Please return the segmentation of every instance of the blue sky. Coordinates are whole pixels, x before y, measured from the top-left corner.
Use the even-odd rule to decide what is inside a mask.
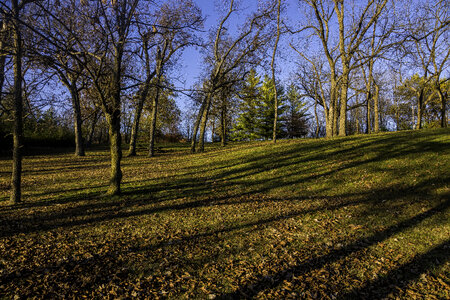
[[[203,65],[202,57],[199,50],[192,47],[185,50],[179,62],[182,66],[177,72],[184,82],[184,88],[189,89],[198,79],[201,73]],[[203,35],[206,37],[209,31],[217,25],[220,16],[224,13],[226,8],[220,11],[220,6],[223,5],[223,1],[213,0],[194,0],[206,18],[204,26],[205,31]],[[277,60],[280,79],[288,80],[291,74],[295,69],[295,65],[292,61],[292,59],[286,58],[287,52],[292,52],[288,55],[293,55],[292,51],[286,51],[288,44],[288,36],[280,41],[280,52],[284,52]],[[241,1],[240,6],[244,11],[239,16],[232,18],[231,22],[227,25],[230,30],[236,30],[238,26],[244,22],[245,15],[256,9],[258,0],[248,0],[246,1]],[[300,13],[294,0],[289,0],[286,14],[283,18],[287,17],[293,21]],[[187,97],[181,96],[176,100],[182,111],[188,102]],[[279,68],[282,63],[283,68]],[[232,29],[233,25],[237,27]],[[178,86],[183,83],[177,83]]]

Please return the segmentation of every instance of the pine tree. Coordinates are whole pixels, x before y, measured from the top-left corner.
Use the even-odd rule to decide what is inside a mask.
[[[259,120],[257,124],[258,133],[260,138],[267,140],[271,139],[273,136],[273,130],[275,107],[275,97],[274,93],[273,82],[271,78],[266,75],[260,89],[260,100],[258,108],[258,116]],[[277,136],[282,138],[286,135],[285,126],[285,119],[284,114],[286,107],[284,104],[284,93],[283,89],[280,85],[278,88],[277,86],[278,100],[278,115],[277,132]]]
[[[260,77],[256,74],[255,70],[251,70],[247,78],[241,93],[239,108],[240,113],[238,118],[237,118],[235,127],[233,129],[233,139],[238,140],[255,140],[259,138],[257,130],[258,126],[258,106],[260,95]]]
[[[302,101],[301,96],[299,92],[297,87],[292,83],[288,88],[286,95],[287,105],[288,107],[286,113],[286,132],[288,138],[298,138],[306,136],[308,132],[307,116],[308,116],[307,110],[306,103]]]

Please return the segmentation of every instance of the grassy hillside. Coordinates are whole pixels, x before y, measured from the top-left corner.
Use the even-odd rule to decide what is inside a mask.
[[[124,184],[122,197],[104,197],[109,175],[109,160],[107,151],[88,152],[85,158],[75,158],[71,154],[32,156],[25,159],[23,185],[25,203],[19,206],[7,206],[10,170],[10,160],[0,160],[0,296],[77,297],[126,297],[226,299],[231,298],[315,298],[319,299],[366,298],[450,298],[450,130],[433,130],[318,140],[279,141],[275,146],[268,142],[232,144],[225,148],[211,147],[203,154],[189,155],[187,146],[175,145],[154,158],[147,158],[143,151],[139,157],[123,159]]]

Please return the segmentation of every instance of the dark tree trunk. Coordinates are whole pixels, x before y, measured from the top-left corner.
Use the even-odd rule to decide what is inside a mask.
[[[12,0],[14,32],[13,30],[14,56],[13,55],[14,72],[14,92],[13,115],[14,119],[13,138],[13,155],[11,192],[10,199],[11,203],[15,204],[21,202],[21,186],[22,164],[22,155],[23,123],[23,110],[22,87],[22,57],[23,53],[19,17],[19,9],[17,0]]]
[[[423,111],[424,94],[424,90],[421,90],[419,94],[418,100],[418,104],[417,119],[416,129],[422,129],[423,125],[423,119],[422,121]]]
[[[206,104],[206,98],[204,98],[202,102],[193,128],[191,142],[191,153],[195,153],[196,149],[196,145],[197,135],[199,128],[200,123]]]
[[[441,101],[441,128],[446,128],[448,125],[446,114],[447,97],[447,93],[443,93],[440,89],[439,92],[439,97]]]
[[[160,92],[160,81],[161,75],[158,75],[157,85],[156,90],[156,94],[153,100],[152,107],[152,111],[150,127],[149,151],[148,155],[149,157],[153,157],[155,155],[154,151],[155,137],[156,126],[157,116],[157,111]]]
[[[120,185],[122,177],[121,167],[120,166],[122,155],[121,145],[120,124],[120,111],[116,110],[110,115],[107,114],[107,119],[109,126],[110,151],[111,159],[111,177],[108,192],[109,195],[116,195],[120,194]]]
[[[109,127],[109,131],[111,163],[111,177],[108,191],[108,195],[119,195],[121,191],[120,186],[122,177],[121,166],[122,153],[121,146],[121,124],[120,120],[121,116],[121,78],[123,49],[124,51],[123,43],[119,42],[119,43],[115,50],[116,55],[114,59],[114,67],[112,79],[112,96],[110,100],[110,105],[109,110],[105,105],[105,114]]]
[[[90,129],[87,142],[87,146],[91,146],[93,143],[93,139],[95,131],[95,128],[98,121],[99,116],[99,112],[97,111],[95,111],[94,114]]]
[[[226,130],[227,126],[226,117],[226,106],[224,105],[222,106],[221,115],[221,145],[223,148],[226,144]]]
[[[132,156],[136,156],[136,145],[137,141],[140,122],[142,112],[145,98],[141,97],[140,97],[135,110],[135,115],[133,123],[131,132],[129,148],[127,156],[131,157]]]
[[[77,156],[85,156],[85,152],[83,139],[82,134],[82,120],[80,102],[79,98],[79,94],[75,84],[75,82],[72,82],[69,88],[70,88],[70,94],[71,92],[73,111],[74,117],[75,139],[75,143],[76,147],[75,154]]]
[[[206,100],[205,108],[204,108],[202,116],[201,115],[200,130],[199,139],[198,152],[204,152],[204,146],[205,138],[206,126],[208,118],[210,106],[212,101],[212,97],[211,93],[208,93]]]
[[[2,99],[3,88],[5,76],[5,69],[6,57],[5,55],[1,55],[0,58],[0,104]],[[1,36],[0,37],[0,51],[2,51],[4,47],[4,42],[1,38],[6,31],[6,23],[4,22],[0,22],[0,28],[1,26],[0,32]]]
[[[315,136],[315,138],[318,138],[319,136],[319,129],[320,131],[319,125],[320,127],[317,111],[317,106],[318,102],[316,97],[315,99],[314,110],[314,114],[316,123]]]
[[[370,130],[371,124],[371,107],[370,102],[372,98],[372,95],[370,91],[368,92],[366,92],[366,102],[367,100],[366,107],[366,124],[365,133],[368,134],[372,131]]]

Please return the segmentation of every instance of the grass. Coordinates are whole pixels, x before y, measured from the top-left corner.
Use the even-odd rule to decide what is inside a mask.
[[[23,184],[25,202],[17,206],[7,206],[10,170],[10,160],[0,160],[0,297],[77,298],[125,297],[226,299],[235,298],[283,298],[352,299],[403,298],[450,299],[450,189],[450,129],[403,132],[330,139],[281,141],[275,145],[268,142],[236,143],[223,148],[211,145],[204,154],[188,154],[188,146],[173,145],[154,158],[147,158],[143,148],[138,157],[123,158],[123,194],[119,197],[104,197],[109,175],[109,157],[105,150],[91,151],[81,159],[68,154],[29,156],[25,158]]]

